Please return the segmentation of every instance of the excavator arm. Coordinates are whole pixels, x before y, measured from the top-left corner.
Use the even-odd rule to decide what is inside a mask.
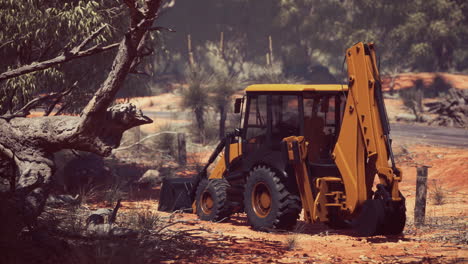
[[[395,165],[391,148],[390,129],[382,95],[380,77],[377,66],[374,45],[359,42],[346,51],[346,59],[348,70],[348,95],[344,112],[343,120],[338,138],[332,155],[343,179],[346,195],[346,208],[352,213],[368,199],[372,199],[374,178],[378,175],[380,183],[389,193],[393,201],[401,201],[398,185],[402,178],[401,172]]]
[[[296,179],[304,210],[304,219],[309,222],[322,222],[333,224],[350,223],[360,235],[368,236],[379,233],[384,234],[399,234],[403,230],[406,219],[405,200],[399,191],[398,184],[402,178],[401,171],[395,165],[391,147],[390,128],[381,90],[381,82],[376,62],[376,58],[373,44],[366,44],[359,42],[346,51],[346,57],[349,81],[347,97],[340,130],[332,155],[335,164],[339,171],[340,176],[330,175],[318,177],[310,177],[307,167],[307,145],[315,142],[306,142],[303,136],[294,136],[283,139],[284,151],[294,167]],[[336,184],[344,186],[344,191],[329,189]],[[379,180],[375,191],[373,188],[376,175]]]

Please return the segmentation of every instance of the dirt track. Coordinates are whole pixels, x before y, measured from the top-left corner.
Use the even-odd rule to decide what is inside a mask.
[[[391,135],[394,140],[404,142],[408,142],[416,144],[432,144],[440,146],[451,146],[455,147],[468,148],[468,130],[459,128],[439,127],[419,125],[414,125],[395,123],[391,123]]]
[[[182,254],[176,257],[166,256],[166,263],[468,263],[468,252],[466,228],[468,208],[466,188],[468,183],[465,179],[468,172],[468,130],[462,129],[391,123],[391,133],[395,147],[403,147],[406,151],[399,154],[398,165],[402,167],[405,175],[401,184],[401,189],[407,199],[407,208],[408,224],[403,235],[392,237],[379,236],[370,238],[355,237],[351,231],[337,231],[320,224],[307,224],[301,221],[294,232],[281,232],[267,233],[254,231],[247,225],[245,214],[237,215],[225,223],[200,222],[194,214],[177,214],[175,218],[184,223],[173,226],[173,230],[197,230],[191,238],[204,246],[203,252],[190,256]],[[447,192],[447,202],[443,205],[434,206],[429,199],[426,211],[428,225],[422,228],[414,228],[412,216],[414,208],[416,173],[415,164],[423,164],[431,166],[429,174],[430,188],[436,180]],[[187,121],[188,115],[180,112],[175,114],[156,104],[159,108],[144,111],[156,119],[156,123],[177,120]],[[152,200],[151,209],[157,208]],[[127,203],[127,208],[131,209],[132,205]],[[163,216],[168,216],[168,213],[159,213]],[[153,131],[148,127],[148,133]]]

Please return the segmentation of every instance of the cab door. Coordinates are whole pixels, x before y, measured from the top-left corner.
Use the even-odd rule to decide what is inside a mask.
[[[243,140],[244,138],[243,147],[243,155],[249,156],[253,152],[257,151],[266,145],[270,138],[269,133],[270,129],[268,123],[269,123],[268,104],[268,95],[263,94],[255,95],[257,94],[252,94],[247,96],[246,114],[244,122]]]

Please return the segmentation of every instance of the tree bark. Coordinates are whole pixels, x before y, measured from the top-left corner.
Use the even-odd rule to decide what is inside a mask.
[[[91,152],[104,156],[110,155],[112,149],[119,146],[123,132],[133,127],[153,122],[132,104],[122,104],[109,107],[113,102],[115,95],[122,86],[134,60],[138,55],[143,37],[151,27],[157,16],[162,0],[145,0],[145,8],[139,7],[136,0],[124,0],[125,4],[129,7],[131,16],[131,27],[129,31],[121,41],[110,72],[105,80],[83,111],[80,116],[49,116],[30,118],[14,116],[8,118],[0,116],[0,174],[4,178],[13,178],[10,182],[10,190],[0,190],[0,242],[14,240],[24,227],[33,227],[36,219],[42,211],[47,198],[55,167],[53,153],[63,149],[73,149]],[[5,73],[0,76],[11,76],[11,74]]]
[[[417,167],[417,173],[416,192],[416,196],[414,212],[414,222],[416,226],[419,226],[424,225],[425,219],[426,200],[427,192],[427,185],[428,167],[424,166],[420,166],[422,167]]]

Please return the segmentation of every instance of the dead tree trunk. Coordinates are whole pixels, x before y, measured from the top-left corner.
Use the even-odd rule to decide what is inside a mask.
[[[26,118],[27,109],[21,113],[0,117],[0,176],[10,180],[10,190],[0,192],[0,240],[7,241],[15,238],[24,227],[32,227],[37,217],[42,212],[54,174],[54,168],[53,153],[63,149],[73,149],[91,152],[104,156],[110,155],[112,149],[118,147],[124,131],[133,127],[152,122],[150,118],[146,117],[134,105],[128,104],[117,105],[110,107],[117,92],[122,86],[127,75],[135,66],[135,60],[143,50],[143,38],[151,28],[161,5],[162,0],[146,0],[144,7],[139,6],[136,0],[123,0],[130,10],[131,22],[131,27],[120,43],[110,73],[83,111],[80,116],[62,116]],[[0,74],[0,76],[10,76],[7,74]]]
[[[417,177],[416,192],[416,196],[414,214],[414,222],[416,226],[424,225],[425,219],[426,200],[427,192],[427,175],[428,167],[426,166],[420,166],[422,167],[417,167]]]

